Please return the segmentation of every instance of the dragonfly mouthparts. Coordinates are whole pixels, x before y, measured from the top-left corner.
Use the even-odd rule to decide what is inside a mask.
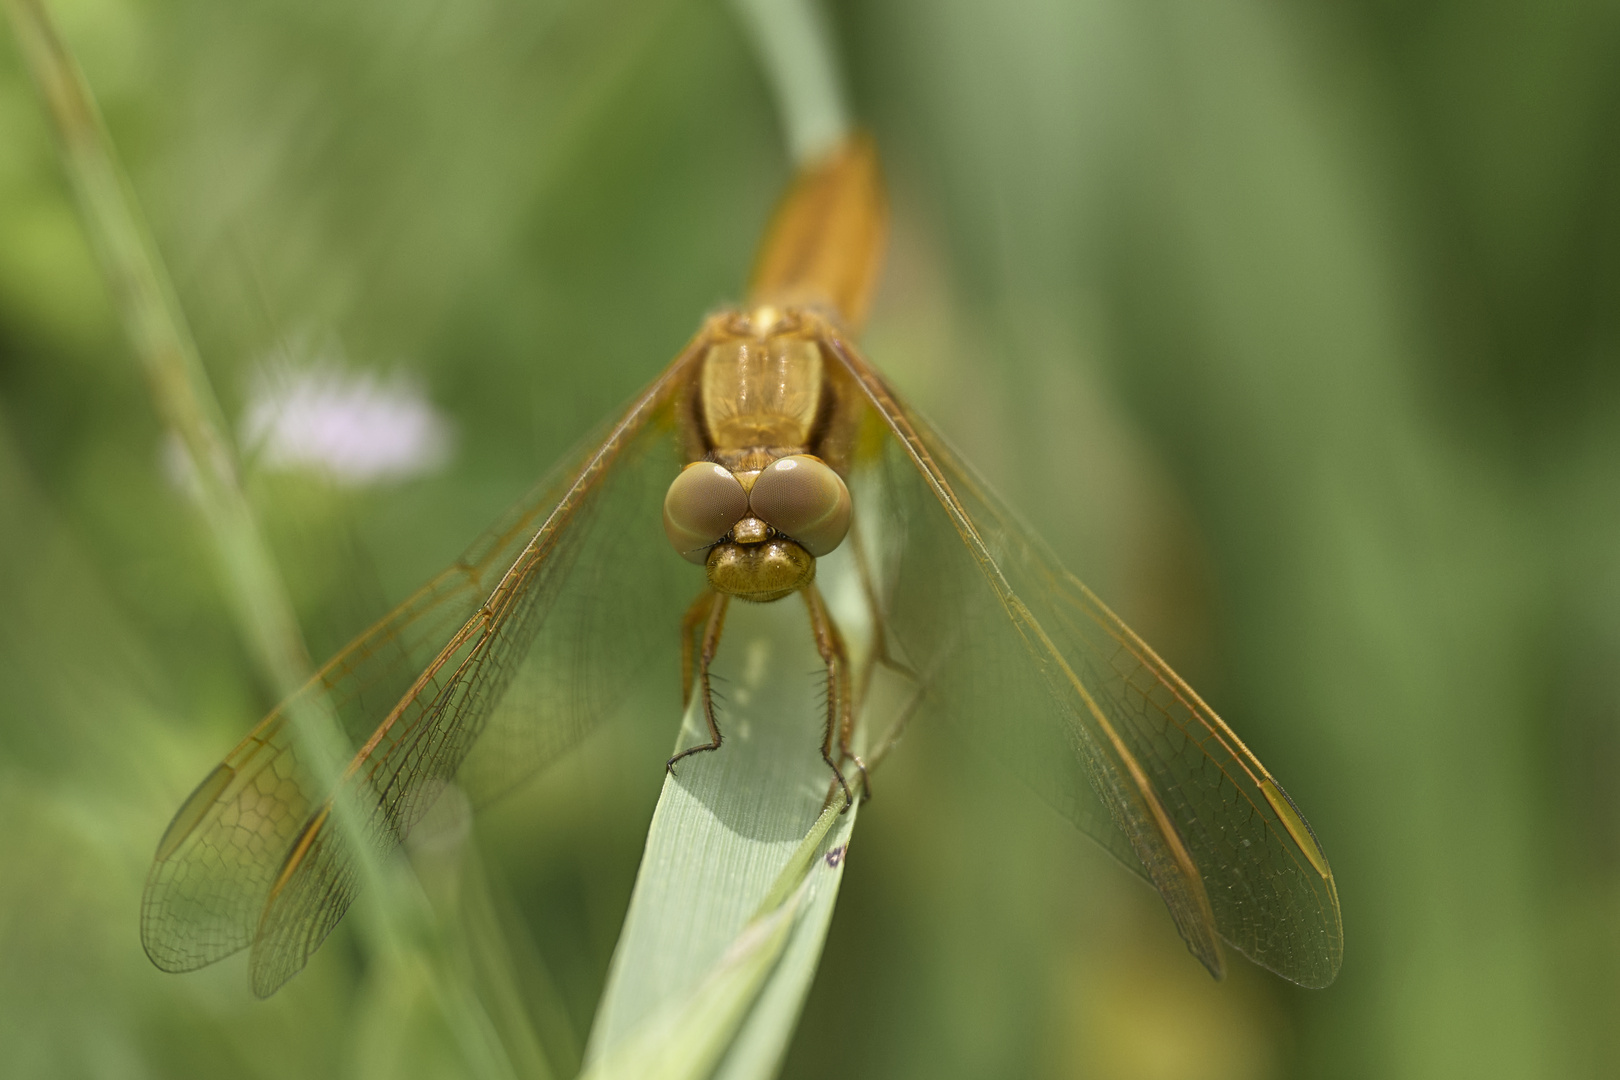
[[[815,579],[816,560],[797,543],[779,536],[747,544],[728,541],[718,544],[710,553],[706,566],[709,584],[718,592],[752,602],[764,603],[779,599],[806,587]]]

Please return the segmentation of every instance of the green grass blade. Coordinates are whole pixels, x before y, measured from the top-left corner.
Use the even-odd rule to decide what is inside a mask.
[[[745,1021],[733,1036],[724,1058],[712,1075],[718,1080],[745,1080],[776,1075],[818,966],[842,879],[845,858],[859,805],[834,820],[828,837],[816,841],[796,899],[796,921],[781,948],[779,957],[769,979],[760,987]]]
[[[740,1078],[772,1075],[785,1049],[817,965],[857,811],[839,815],[837,805],[824,809],[832,779],[817,750],[824,719],[823,674],[802,603],[792,598],[769,606],[734,604],[715,669],[725,743],[719,751],[684,759],[666,783],[649,832],[642,865],[587,1051],[587,1076],[685,1078],[719,1075]],[[683,724],[680,746],[706,741],[695,698]]]

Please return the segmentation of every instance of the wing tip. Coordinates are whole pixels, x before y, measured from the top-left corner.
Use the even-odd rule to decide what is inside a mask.
[[[263,961],[256,955],[250,966],[250,988],[255,997],[261,1000],[268,999],[284,986],[307,965],[308,956],[295,966],[277,962]]]

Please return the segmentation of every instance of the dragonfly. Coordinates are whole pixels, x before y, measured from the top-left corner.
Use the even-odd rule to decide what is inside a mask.
[[[883,653],[919,681],[918,714],[952,727],[1000,761],[1158,891],[1189,950],[1218,979],[1225,971],[1224,945],[1303,987],[1328,986],[1340,968],[1344,935],[1334,876],[1321,846],[1292,799],[1226,723],[1048,549],[866,359],[853,340],[869,308],[886,237],[887,203],[872,140],[852,135],[794,179],[765,232],[744,306],[711,314],[670,364],[463,555],[326,663],[293,699],[271,712],[196,786],[161,837],[143,894],[140,934],[150,959],[164,971],[189,971],[249,948],[252,989],[266,997],[299,972],[353,903],[360,886],[350,842],[392,853],[450,783],[491,798],[557,760],[621,704],[627,673],[680,664],[683,695],[699,694],[709,737],[666,762],[671,771],[695,753],[723,753],[723,723],[709,683],[730,603],[803,602],[826,672],[828,705],[819,751],[829,770],[829,799],[870,791],[867,765],[850,745],[861,694],[839,626],[815,584],[818,559],[853,543]],[[321,788],[293,733],[291,710],[318,700],[337,717],[354,751],[334,790]],[[340,830],[332,810],[337,796],[352,797],[359,820]]]

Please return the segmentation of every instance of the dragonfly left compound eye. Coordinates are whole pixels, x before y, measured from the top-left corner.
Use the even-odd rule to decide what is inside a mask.
[[[663,521],[667,537],[677,552],[688,561],[701,565],[705,563],[711,546],[728,534],[735,524],[748,515],[748,497],[740,481],[727,469],[715,463],[701,461],[689,464],[673,481],[665,497]]]
[[[775,460],[760,473],[749,494],[749,503],[753,513],[782,535],[792,539],[813,556],[820,557],[836,549],[848,532],[852,510],[852,499],[842,478],[821,460],[811,455],[792,455]]]

